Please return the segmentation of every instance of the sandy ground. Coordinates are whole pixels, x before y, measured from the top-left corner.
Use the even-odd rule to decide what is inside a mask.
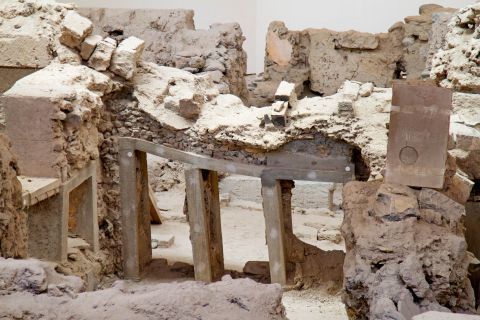
[[[264,235],[264,221],[261,203],[254,202],[222,194],[222,198],[229,198],[228,204],[224,202],[221,211],[225,265],[228,270],[242,271],[244,264],[248,261],[268,261],[268,253]],[[183,213],[184,192],[183,185],[178,185],[169,191],[156,193],[158,206],[162,210],[164,218],[164,224],[152,226],[152,238],[168,235],[175,236],[175,243],[169,248],[159,248],[153,250],[153,256],[159,266],[168,263],[159,259],[166,259],[170,265],[176,262],[192,264],[192,251],[189,236],[189,227],[185,220]],[[338,320],[348,319],[338,292],[332,292],[327,287],[299,291],[293,290],[284,293],[283,300],[287,313],[287,317],[292,320],[327,319]],[[344,250],[344,242],[334,243],[328,240],[318,241],[317,236],[318,229],[338,230],[342,220],[342,215],[341,211],[334,213],[326,209],[303,209],[296,207],[294,211],[293,221],[295,234],[302,240],[325,250]],[[324,191],[320,186],[320,194],[311,196],[317,196],[324,200],[324,207],[326,207],[327,184]],[[159,274],[158,269],[153,265],[150,274]],[[295,197],[292,204],[295,208]]]

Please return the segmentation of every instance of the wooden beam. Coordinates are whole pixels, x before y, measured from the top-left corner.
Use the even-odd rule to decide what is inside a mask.
[[[162,224],[162,220],[160,211],[157,205],[155,194],[151,186],[149,184],[148,189],[149,193],[150,211],[150,215],[151,223],[159,225]]]
[[[121,149],[119,154],[120,160],[120,183],[121,191],[120,198],[121,202],[124,272],[125,278],[130,279],[140,279],[140,273],[145,264],[151,261],[152,254],[151,249],[150,219],[149,208],[148,183],[148,177],[146,155],[144,152],[126,149]]]
[[[354,179],[354,165],[345,157],[342,162],[346,165],[338,166],[339,159],[317,159],[318,164],[311,168],[299,168],[296,166],[289,167],[285,165],[277,166],[266,166],[241,163],[221,159],[217,159],[202,155],[178,150],[143,140],[134,138],[119,138],[120,149],[138,150],[161,157],[189,164],[197,168],[213,171],[229,173],[256,177],[269,176],[278,180],[297,180],[344,183]]]
[[[285,236],[285,226],[283,218],[282,203],[282,198],[280,182],[269,178],[263,177],[261,182],[262,182],[263,209],[265,217],[266,234],[269,256],[271,282],[283,285],[287,285],[286,255]]]
[[[185,171],[188,215],[193,253],[195,275],[195,279],[199,281],[212,282],[220,279],[224,272],[223,249],[221,229],[220,208],[218,186],[218,176],[216,172],[198,169],[189,169]]]

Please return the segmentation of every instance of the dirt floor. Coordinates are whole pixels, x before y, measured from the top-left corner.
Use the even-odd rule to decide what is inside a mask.
[[[220,184],[222,207],[221,211],[224,252],[226,269],[242,272],[244,266],[247,261],[268,261],[268,253],[264,235],[264,220],[261,204],[254,197],[252,202],[247,198],[240,199],[234,189],[239,186],[238,182],[235,177],[229,177]],[[164,239],[174,236],[174,244],[168,248],[158,248],[153,250],[154,263],[145,282],[180,280],[178,276],[186,279],[193,276],[191,244],[189,238],[189,227],[183,214],[183,206],[185,193],[183,184],[179,183],[169,191],[156,193],[158,205],[164,217],[164,224],[152,226],[152,239]],[[303,204],[300,195],[294,195],[293,201],[294,211],[293,221],[295,234],[303,241],[319,247],[324,250],[344,250],[344,243],[339,234],[339,229],[343,215],[341,209],[333,213],[327,209],[328,190],[329,184],[308,186],[314,189],[317,203],[324,204],[318,209],[296,207],[296,201]],[[293,320],[324,319],[340,320],[348,319],[337,288],[331,288],[330,283],[321,288],[312,288],[300,291],[292,290],[284,292],[283,303],[286,309],[288,318]],[[317,234],[320,229],[323,236],[317,241]],[[336,194],[336,203],[340,202],[337,195],[341,193],[339,188]],[[254,181],[249,191],[258,187]],[[221,193],[227,189],[228,193]]]

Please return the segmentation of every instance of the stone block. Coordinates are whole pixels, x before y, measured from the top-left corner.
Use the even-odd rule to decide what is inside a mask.
[[[457,172],[452,178],[451,182],[443,193],[450,198],[456,201],[461,204],[465,204],[468,200],[471,192],[474,185],[474,182],[469,179],[464,175]]]
[[[353,102],[350,100],[344,100],[338,102],[338,112],[342,114],[353,114],[354,111],[353,106]]]
[[[373,50],[379,47],[379,42],[376,34],[358,32],[356,31],[348,31],[339,33],[335,40],[335,47],[338,48],[346,49],[369,50]]]
[[[62,24],[62,33],[60,37],[60,42],[65,45],[71,48],[78,48],[85,38],[91,33],[93,29],[93,25],[91,21],[77,13],[76,11],[70,10],[65,16],[64,20]]]
[[[5,110],[6,122],[6,133],[11,139],[13,152],[17,155],[19,167],[23,175],[35,177],[60,177],[61,175],[59,170],[56,166],[58,154],[54,150],[57,141],[51,124],[51,119],[56,111],[56,108],[48,98],[16,96],[3,96],[1,99]]]
[[[358,99],[360,88],[361,90],[361,84],[357,82],[350,81],[346,80],[343,84],[339,91],[341,94],[342,92],[343,97],[348,100],[355,101]]]
[[[111,63],[110,70],[116,74],[128,80],[132,79],[136,71],[137,63],[141,56],[143,52],[145,45],[145,41],[142,40],[133,36],[131,36],[120,43],[116,49],[113,54]]]
[[[88,65],[92,68],[98,71],[106,71],[110,66],[112,57],[117,45],[116,40],[110,38],[106,38],[98,43],[95,50],[88,61]]]
[[[284,81],[282,81],[278,87],[276,92],[275,95],[275,100],[288,102],[292,107],[292,104],[296,103],[297,98],[295,90],[295,84]]]
[[[93,36],[88,36],[81,45],[80,50],[80,54],[83,60],[89,60],[89,59],[95,50],[97,46],[98,43],[104,39],[101,36],[97,35],[91,35]]]
[[[48,65],[53,58],[50,52],[50,44],[48,39],[34,36],[18,36],[11,38],[9,37],[5,38],[0,36],[0,66],[3,67],[26,68],[42,68]]]
[[[372,93],[374,89],[374,87],[373,83],[366,83],[362,84],[358,92],[358,94],[362,97],[369,97]]]
[[[173,111],[185,118],[190,119],[196,118],[200,113],[203,105],[202,102],[203,96],[192,92],[183,91],[179,97],[175,97],[169,96],[165,98],[165,108]]]
[[[281,127],[282,127],[286,126],[287,118],[288,106],[288,102],[278,101],[273,104],[272,109],[270,116],[270,119],[274,126]]]

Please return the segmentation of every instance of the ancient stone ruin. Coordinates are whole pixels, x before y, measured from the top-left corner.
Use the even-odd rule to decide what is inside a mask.
[[[339,32],[325,29],[289,30],[283,22],[272,22],[267,32],[264,73],[246,76],[247,59],[242,46],[245,39],[240,24],[214,24],[207,30],[196,29],[192,10],[160,10],[79,8],[50,0],[1,0],[0,5],[0,319],[395,319],[474,319],[480,317],[480,117],[479,52],[480,4],[458,9],[429,4],[380,35],[354,31]]]

